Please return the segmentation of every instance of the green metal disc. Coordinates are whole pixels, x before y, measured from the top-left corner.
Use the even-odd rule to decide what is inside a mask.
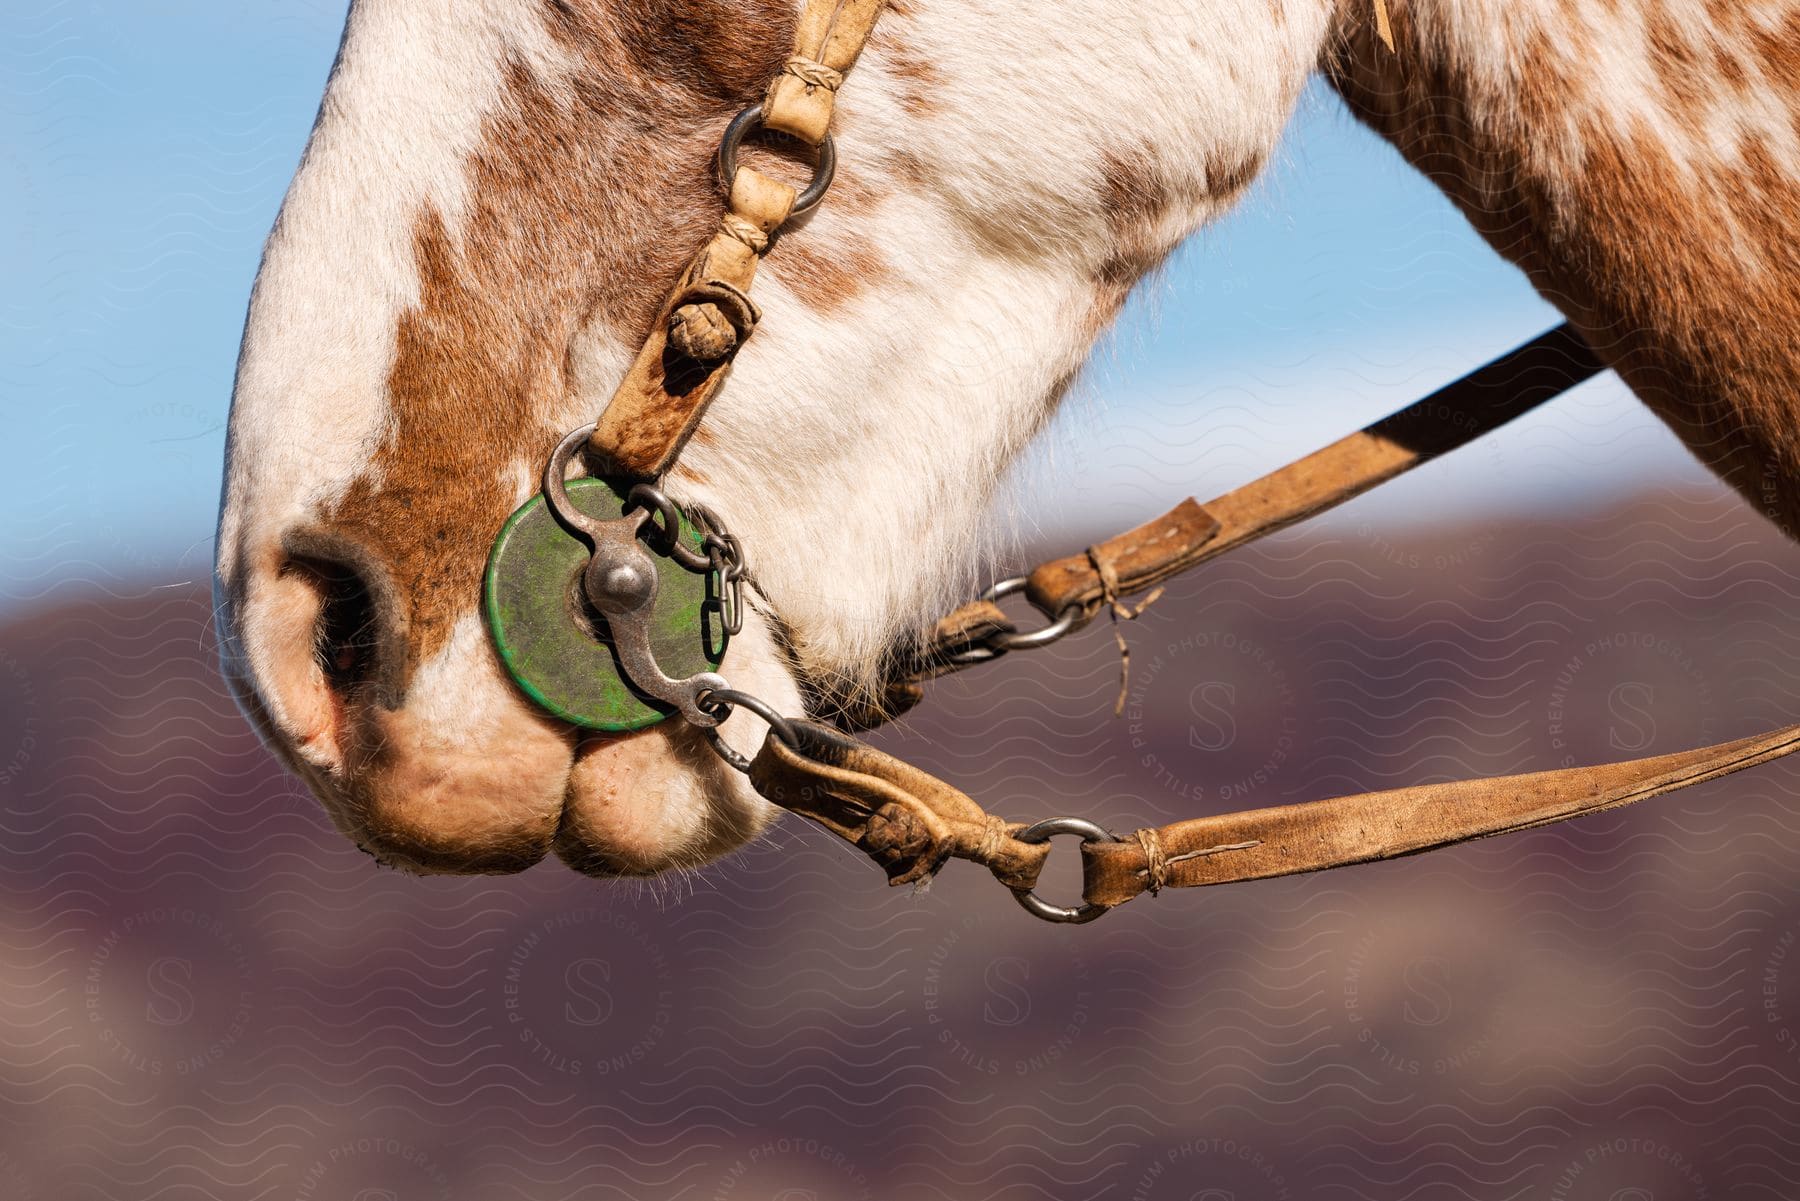
[[[672,711],[640,695],[625,681],[607,638],[605,624],[581,598],[578,579],[589,558],[589,547],[558,524],[540,493],[521,506],[508,520],[492,546],[484,580],[484,613],[489,632],[511,676],[535,702],[564,720],[586,728],[611,731],[637,730],[665,719]],[[667,675],[679,679],[715,668],[724,648],[708,646],[707,632],[717,629],[716,618],[703,627],[706,579],[665,557],[655,555],[659,585],[650,629],[656,661]],[[582,477],[568,482],[570,502],[592,517],[607,521],[621,516],[624,498],[603,481]],[[703,537],[684,518],[679,535],[698,551]]]

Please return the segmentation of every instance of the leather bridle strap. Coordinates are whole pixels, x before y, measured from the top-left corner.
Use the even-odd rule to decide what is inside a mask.
[[[796,136],[810,145],[820,145],[826,136],[834,108],[835,94],[844,77],[859,56],[888,0],[807,0],[796,26],[795,49],[767,89],[762,109],[765,127]]]
[[[816,821],[876,859],[893,883],[924,882],[953,856],[984,864],[1035,914],[1061,921],[1087,921],[1144,892],[1285,875],[1404,855],[1623,805],[1766,762],[1800,749],[1800,726],[1683,753],[1604,765],[1382,791],[1180,822],[1121,837],[1081,819],[1055,818],[1026,826],[999,818],[950,785],[829,727],[788,718],[713,676],[687,719],[709,730],[738,704],[768,719],[771,731],[753,762],[719,749],[770,800]],[[653,331],[587,440],[603,472],[623,481],[653,481],[675,460],[759,316],[747,290],[776,230],[817,201],[830,181],[835,156],[828,131],[837,88],[861,51],[885,0],[805,0],[792,53],[759,106],[738,114],[720,142],[720,173],[729,187],[729,212],[671,294]],[[1035,570],[1018,583],[1053,626],[1020,636],[990,597],[946,617],[902,684],[910,697],[924,678],[1052,640],[1110,607],[1116,616],[1132,616],[1121,601],[1215,556],[1323,511],[1504,424],[1602,369],[1580,336],[1564,325],[1413,406],[1204,506],[1190,499],[1155,522]],[[803,192],[734,162],[740,140],[758,126],[790,134],[820,149],[815,178]],[[1083,838],[1083,905],[1050,906],[1033,893],[1053,834],[1074,832]],[[626,600],[600,589],[601,611],[629,615]],[[607,564],[597,543],[588,572]],[[1385,4],[1376,10],[1386,40]]]
[[[919,883],[931,877],[951,856],[983,863],[1009,888],[1028,891],[1034,886],[1049,849],[1047,844],[1027,844],[1016,839],[1022,827],[987,814],[975,800],[928,773],[865,744],[832,727],[788,718],[778,730],[774,728],[748,769],[751,783],[764,797],[819,824],[863,850],[886,870],[891,884]]]
[[[1321,513],[1501,427],[1605,369],[1579,333],[1566,323],[1533,339],[1411,405],[1294,462],[1203,505],[1190,498],[1158,518],[1079,553],[1040,564],[1023,579],[1027,599],[1048,618],[1077,629],[1108,604],[1143,593],[1219,555]],[[920,698],[919,682],[993,659],[1017,641],[1014,625],[992,600],[979,600],[960,607],[938,622],[925,645],[912,655],[887,692],[888,715],[906,710]],[[855,724],[866,727],[880,723],[872,716]]]
[[[588,440],[588,450],[601,474],[620,482],[643,483],[660,478],[676,460],[726,376],[732,359],[760,321],[760,311],[748,294],[759,263],[779,228],[820,201],[830,181],[836,156],[827,132],[838,86],[859,55],[886,0],[807,0],[797,24],[794,50],[768,88],[761,105],[745,110],[729,125],[719,153],[719,172],[728,191],[728,208],[717,231],[682,274],[623,380],[601,413]],[[735,162],[737,145],[758,127],[791,135],[820,150],[813,181],[803,191]]]
[[[1800,724],[1752,737],[1677,753],[1616,763],[1411,787],[1189,820],[1147,830],[1117,842],[1089,841],[1082,845],[1084,900],[1108,908],[1163,887],[1191,887],[1294,874],[1402,856],[1626,805],[1772,761],[1800,749]]]
[[[838,90],[865,47],[888,0],[805,0],[797,19],[793,49],[758,105],[743,111],[727,126],[718,157],[719,174],[727,192],[727,209],[716,232],[686,268],[662,306],[628,371],[597,419],[586,446],[597,472],[621,484],[648,483],[660,478],[676,461],[727,375],[731,361],[751,335],[762,314],[748,294],[759,263],[781,228],[817,204],[830,184],[836,155],[829,131]],[[814,177],[804,191],[736,163],[736,151],[743,138],[758,128],[788,135],[819,150]],[[1376,0],[1377,28],[1384,42],[1392,46],[1384,0]]]
[[[1605,369],[1578,332],[1564,323],[1400,411],[1202,506],[1190,499],[1162,517],[1079,554],[1044,563],[1029,574],[1025,596],[1046,615],[1057,615],[1076,605],[1091,614],[1112,596],[1131,597],[1214,557],[1321,513],[1505,425]]]

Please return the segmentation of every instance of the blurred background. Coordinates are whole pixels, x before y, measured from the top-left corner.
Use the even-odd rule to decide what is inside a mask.
[[[794,819],[724,864],[654,886],[597,884],[552,863],[510,879],[417,879],[375,869],[258,746],[216,678],[209,612],[211,541],[233,360],[261,244],[302,147],[336,46],[343,3],[19,1],[0,12],[0,357],[7,426],[0,490],[0,1197],[980,1199],[1792,1198],[1800,1130],[1800,768],[1778,764],[1620,812],[1396,863],[1141,901],[1089,927],[1055,929],[1030,920],[976,870],[952,867],[925,893],[885,890],[875,869]],[[1127,714],[1112,717],[1119,661],[1103,631],[936,686],[935,703],[884,742],[1010,815],[1089,814],[1117,828],[1350,791],[1676,750],[1792,720],[1800,626],[1793,618],[1800,554],[1713,480],[1608,376],[1453,457],[1178,583],[1135,625]],[[1278,159],[1235,216],[1197,237],[1140,296],[994,514],[1016,532],[1018,562],[1239,484],[1426,392],[1557,320],[1430,187],[1317,87],[1306,94]]]

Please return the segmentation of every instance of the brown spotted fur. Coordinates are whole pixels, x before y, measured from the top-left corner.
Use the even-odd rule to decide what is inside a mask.
[[[579,328],[594,320],[626,347],[640,342],[674,278],[716,225],[724,203],[710,166],[720,132],[731,116],[756,99],[787,53],[792,36],[792,11],[776,0],[546,0],[547,23],[582,65],[568,84],[550,85],[512,63],[505,98],[487,125],[481,151],[470,160],[470,207],[454,236],[434,210],[420,215],[414,238],[421,279],[419,304],[401,316],[390,380],[392,435],[323,520],[345,540],[364,543],[391,573],[394,592],[410,602],[406,675],[442,648],[456,618],[469,609],[469,580],[478,576],[493,535],[516,501],[513,473],[522,447],[550,446],[562,434],[551,415],[569,392],[567,351]],[[813,241],[772,256],[765,269],[830,312],[879,280],[885,266],[874,248],[850,238],[822,248]],[[877,204],[883,191],[853,164],[844,164],[833,190],[834,210],[851,215]],[[795,172],[770,152],[746,156],[765,170]],[[632,118],[646,110],[645,92],[654,93],[655,128]]]
[[[1359,117],[1380,132],[1451,197],[1495,249],[1521,266],[1541,292],[1564,310],[1638,395],[1716,472],[1790,534],[1800,530],[1800,180],[1753,134],[1736,157],[1722,153],[1709,164],[1704,113],[1754,85],[1791,113],[1800,132],[1800,6],[1776,35],[1756,29],[1747,14],[1755,6],[1711,5],[1705,27],[1678,26],[1655,1],[1631,6],[1646,22],[1660,88],[1662,134],[1640,120],[1621,132],[1584,66],[1607,54],[1570,15],[1557,31],[1515,45],[1517,86],[1503,96],[1479,85],[1447,46],[1422,35],[1413,15],[1435,0],[1391,0],[1397,52],[1389,54],[1355,20],[1325,64],[1331,79]],[[1579,158],[1557,150],[1572,126]]]

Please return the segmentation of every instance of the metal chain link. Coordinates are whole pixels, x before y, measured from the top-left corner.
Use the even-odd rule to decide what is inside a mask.
[[[728,637],[737,635],[742,629],[744,611],[741,586],[748,571],[741,544],[735,536],[725,532],[709,533],[705,536],[703,547],[709,566],[709,604],[716,606],[724,632]]]
[[[740,540],[725,529],[714,513],[694,505],[685,512],[688,520],[703,534],[698,552],[684,543],[679,536],[683,510],[667,494],[651,484],[639,484],[630,490],[627,505],[644,508],[651,515],[645,526],[644,539],[651,549],[693,572],[707,576],[706,608],[716,613],[726,639],[740,634],[743,622],[742,584],[748,573],[747,561]]]

